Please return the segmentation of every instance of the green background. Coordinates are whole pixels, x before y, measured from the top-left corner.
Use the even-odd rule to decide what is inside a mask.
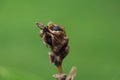
[[[77,66],[77,75],[75,80],[120,80],[120,24],[120,0],[0,0],[0,80],[54,80],[52,77],[53,74],[57,73],[57,68],[49,63],[48,53],[50,50],[43,44],[39,35],[39,30],[35,24],[36,21],[40,21],[46,25],[49,21],[52,21],[59,25],[63,25],[65,28],[68,35],[70,39],[69,46],[70,44],[70,53],[65,59],[63,63],[63,68],[65,73],[68,74],[72,66]]]

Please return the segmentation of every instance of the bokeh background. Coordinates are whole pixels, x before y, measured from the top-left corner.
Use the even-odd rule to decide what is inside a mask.
[[[68,74],[72,66],[77,66],[77,75],[75,80],[120,80],[120,0],[0,0],[0,80],[54,80],[52,77],[53,74],[57,73],[57,70],[55,66],[50,64],[48,56],[49,49],[43,44],[39,35],[39,30],[36,26],[34,22],[39,21],[46,25],[49,21],[52,21],[59,25],[64,26],[68,35],[70,39],[69,46],[70,44],[70,54],[66,58],[63,63],[63,68],[65,73]]]

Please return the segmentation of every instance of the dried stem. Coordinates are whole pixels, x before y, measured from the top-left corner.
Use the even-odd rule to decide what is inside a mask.
[[[68,75],[67,77],[64,73],[62,74],[57,74],[53,75],[54,78],[58,80],[74,80],[74,78],[76,75],[76,67],[72,67],[72,68],[69,74]]]

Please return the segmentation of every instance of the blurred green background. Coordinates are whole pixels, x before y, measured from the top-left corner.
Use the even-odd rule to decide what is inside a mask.
[[[52,21],[59,25],[63,25],[65,28],[68,35],[70,39],[69,46],[70,44],[70,54],[66,58],[63,63],[63,68],[65,73],[68,74],[72,66],[77,66],[77,75],[75,80],[120,80],[120,0],[0,0],[0,80],[55,80],[51,76],[58,72],[55,66],[50,64],[48,56],[49,49],[43,44],[39,35],[39,30],[36,26],[34,22],[39,21],[45,24],[50,21]]]

